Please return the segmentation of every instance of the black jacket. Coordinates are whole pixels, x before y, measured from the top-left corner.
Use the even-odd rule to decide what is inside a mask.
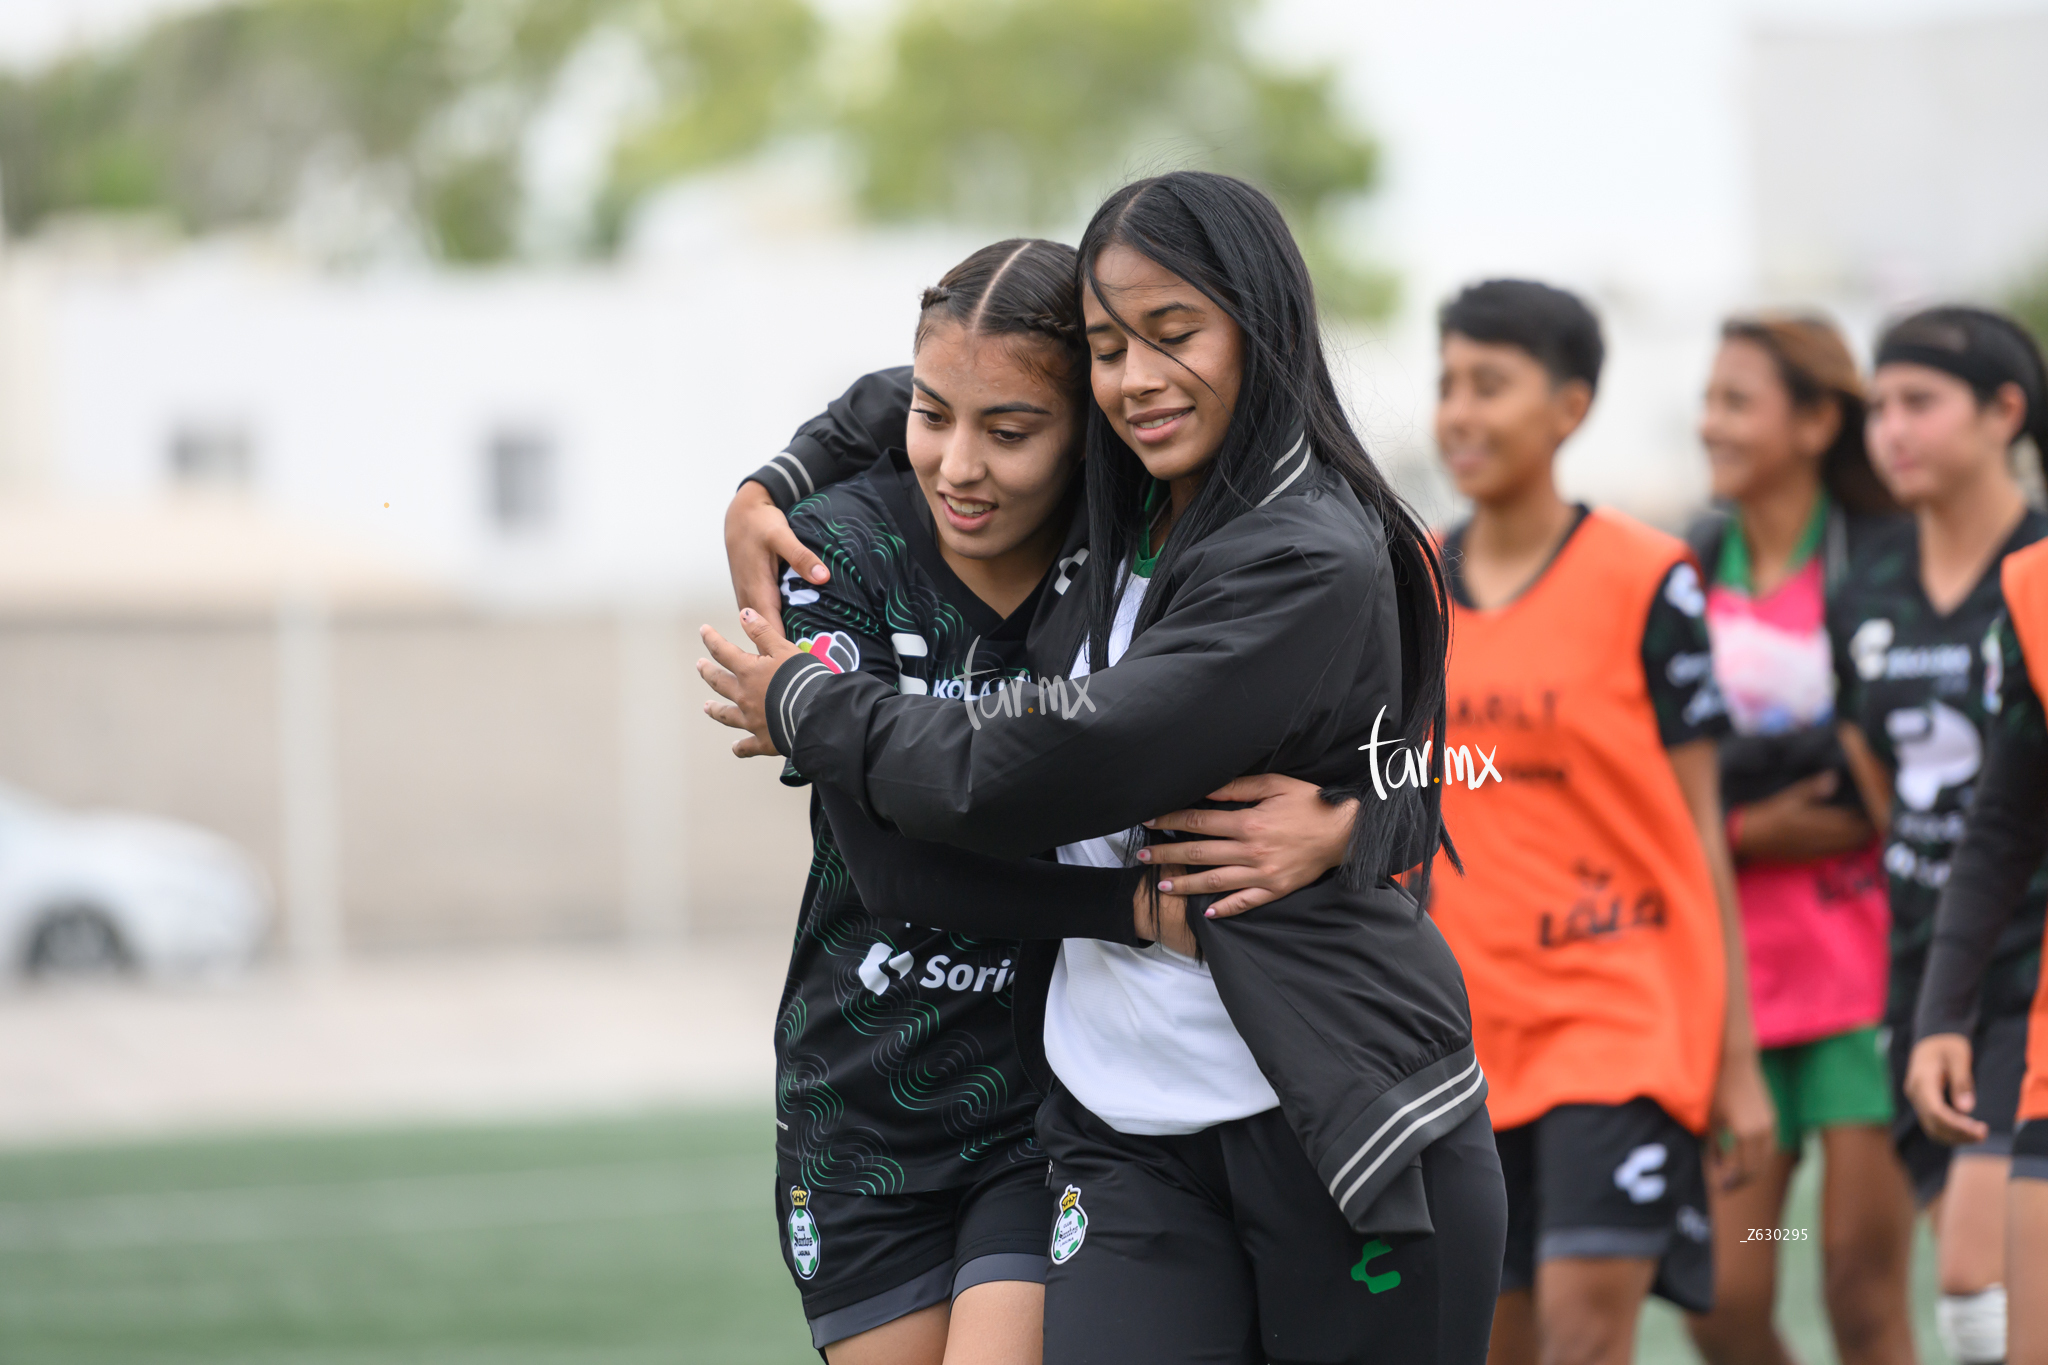
[[[1369,738],[1399,734],[1400,646],[1392,573],[1380,525],[1336,474],[1319,465],[1312,476],[1193,547],[1170,579],[1152,584],[1171,604],[1116,666],[1085,680],[1085,693],[1065,679],[1087,627],[1081,592],[1058,589],[1101,567],[1064,553],[1029,649],[1043,682],[1014,685],[1008,711],[896,694],[878,681],[795,658],[778,671],[769,695],[771,735],[805,775],[907,835],[1010,857],[1127,828],[1164,811],[1201,802],[1207,792],[1242,774],[1277,770],[1328,787],[1358,783]],[[1463,979],[1444,939],[1408,895],[1390,882],[1356,892],[1331,877],[1248,915],[1218,922],[1190,917],[1224,1003],[1344,1215],[1361,1232],[1425,1232],[1430,1226],[1416,1159],[1421,1150],[1483,1106],[1486,1086],[1473,1052]],[[1041,1015],[1056,945],[1044,942],[1018,980],[1019,1024]],[[1027,1065],[1043,1068],[1042,1043],[1025,1042]],[[1370,795],[1360,818],[1376,818]]]

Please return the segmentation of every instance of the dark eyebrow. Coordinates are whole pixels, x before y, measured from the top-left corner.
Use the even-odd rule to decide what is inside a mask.
[[[921,390],[933,400],[941,405],[950,408],[951,404],[922,380],[913,376],[912,383],[917,389]]]
[[[1142,317],[1147,321],[1154,321],[1174,312],[1199,313],[1200,309],[1195,305],[1184,302],[1171,302],[1147,311]],[[1091,336],[1099,333],[1115,330],[1115,323],[1104,322],[1085,328],[1085,334]]]
[[[1026,402],[1011,402],[982,409],[980,415],[985,417],[1013,413],[1025,413],[1048,416],[1053,415],[1049,410]]]

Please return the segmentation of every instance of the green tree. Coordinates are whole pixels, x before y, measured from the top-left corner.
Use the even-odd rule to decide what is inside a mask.
[[[518,251],[531,193],[521,174],[527,139],[578,58],[602,41],[629,45],[645,94],[615,131],[608,166],[580,246],[598,252],[616,245],[634,210],[661,186],[691,172],[748,155],[782,131],[828,132],[853,153],[861,208],[875,219],[942,218],[997,227],[1068,228],[1100,194],[1131,176],[1192,164],[1240,174],[1272,192],[1296,228],[1328,308],[1357,315],[1381,312],[1391,296],[1387,280],[1339,249],[1338,210],[1374,184],[1376,147],[1338,114],[1333,69],[1279,70],[1249,54],[1242,30],[1258,0],[907,0],[886,31],[887,63],[864,93],[834,99],[820,64],[822,30],[808,0],[232,0],[158,23],[128,44],[71,57],[39,72],[0,75],[0,179],[7,228],[22,234],[67,211],[154,211],[195,233],[288,217],[318,189],[341,183],[393,208],[435,257],[457,263],[499,261]]]
[[[523,199],[519,168],[521,144],[570,60],[600,34],[622,35],[633,44],[651,85],[650,107],[620,132],[590,245],[607,245],[630,210],[654,187],[691,170],[748,151],[803,109],[818,23],[801,0],[248,0],[161,22],[122,48],[79,55],[33,74],[0,76],[0,158],[8,229],[25,233],[53,214],[83,210],[156,210],[194,232],[276,219],[291,211],[317,167],[338,167],[394,194],[431,251],[450,261],[496,261],[514,250]]]
[[[2044,262],[2007,297],[2006,306],[2033,334],[2043,345],[2048,345],[2048,262]],[[2043,451],[2044,459],[2048,459],[2048,451]]]
[[[1304,246],[1327,306],[1343,313],[1377,315],[1392,301],[1389,281],[1338,249],[1337,209],[1373,186],[1378,159],[1374,143],[1338,114],[1335,70],[1278,71],[1249,53],[1242,30],[1256,0],[912,0],[892,29],[888,78],[849,109],[844,124],[858,154],[862,206],[879,218],[940,217],[1006,227],[1055,228],[1070,224],[1109,188],[1133,176],[1189,165],[1242,175],[1275,196]]]

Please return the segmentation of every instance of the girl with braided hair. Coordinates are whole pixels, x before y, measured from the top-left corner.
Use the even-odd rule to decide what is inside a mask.
[[[1137,869],[1069,867],[1047,859],[997,859],[907,838],[877,823],[852,799],[819,782],[810,801],[814,850],[777,1026],[777,1230],[815,1345],[833,1364],[1036,1365],[1050,1232],[1058,1213],[1032,1123],[1041,1097],[1026,1060],[1043,1046],[1015,1003],[1023,939],[1096,938],[1133,945],[1159,936]],[[1005,240],[971,254],[921,297],[912,366],[867,378],[808,430],[865,444],[862,473],[792,502],[788,524],[832,566],[826,579],[783,576],[781,620],[789,637],[829,672],[868,674],[896,694],[985,702],[1025,674],[1026,636],[1043,603],[1070,583],[1055,561],[1072,553],[1087,362],[1073,290],[1074,251],[1046,240]],[[1340,862],[1349,821],[1309,784],[1273,779],[1294,788],[1311,817],[1287,833],[1301,866],[1264,883],[1279,895]],[[756,477],[765,486],[810,477],[784,456]],[[786,764],[783,781],[806,786],[808,777]]]

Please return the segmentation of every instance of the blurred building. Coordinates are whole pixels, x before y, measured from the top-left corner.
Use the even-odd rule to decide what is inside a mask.
[[[1749,132],[1760,283],[1773,294],[1855,299],[1890,308],[1939,296],[1996,297],[2048,262],[2048,87],[2039,77],[2048,61],[2048,14],[2033,13],[1878,29],[1764,27],[1753,36],[1750,53]]]

